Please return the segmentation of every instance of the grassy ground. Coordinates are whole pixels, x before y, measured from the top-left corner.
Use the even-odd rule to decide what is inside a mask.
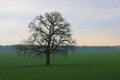
[[[14,53],[0,53],[0,80],[120,80],[120,53],[116,52],[83,52],[79,53],[71,54],[65,57],[58,56],[52,57],[51,61],[52,65],[49,67],[44,66],[44,60],[46,59],[42,58],[24,57],[18,56]]]

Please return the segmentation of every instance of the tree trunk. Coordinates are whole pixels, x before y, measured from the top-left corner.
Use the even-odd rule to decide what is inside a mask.
[[[50,64],[50,54],[48,52],[46,55],[46,66],[49,66]]]

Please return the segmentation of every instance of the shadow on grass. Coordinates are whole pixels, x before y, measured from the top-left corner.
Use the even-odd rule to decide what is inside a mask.
[[[95,65],[87,64],[52,64],[48,66],[44,65],[40,64],[42,65],[36,65],[38,64],[34,65],[35,64],[31,65],[27,64],[29,65],[20,65],[20,67],[25,67],[29,68],[36,67],[78,67],[89,66],[93,66]],[[98,64],[98,66],[99,66],[99,65]]]
[[[31,65],[33,64],[27,64],[29,65],[26,64],[24,65],[20,65],[20,67],[25,67],[29,68],[36,67],[48,67],[44,65],[39,65],[35,64]]]

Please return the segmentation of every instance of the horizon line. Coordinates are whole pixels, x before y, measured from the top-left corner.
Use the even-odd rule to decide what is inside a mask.
[[[113,47],[120,46],[120,45],[76,45],[74,46],[86,47]],[[4,45],[0,44],[0,46],[10,46],[21,45],[19,44],[12,44]]]

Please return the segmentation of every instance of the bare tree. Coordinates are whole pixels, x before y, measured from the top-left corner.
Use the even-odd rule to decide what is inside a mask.
[[[25,55],[32,55],[30,54],[37,55],[45,55],[46,57],[46,65],[50,65],[50,55],[52,54],[56,54],[60,53],[63,54],[67,54],[69,48],[73,48],[73,47],[75,43],[71,36],[72,35],[71,31],[70,24],[66,21],[65,20],[59,12],[52,12],[48,13],[45,13],[45,15],[40,15],[35,17],[35,18],[29,25],[30,31],[32,35],[30,37],[25,43],[26,44],[20,45],[17,47],[18,51],[23,52],[24,52]]]

